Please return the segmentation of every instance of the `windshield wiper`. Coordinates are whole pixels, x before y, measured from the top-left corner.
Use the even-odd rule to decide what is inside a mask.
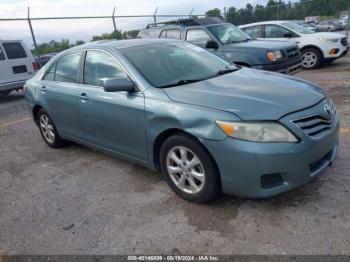
[[[240,69],[240,67],[236,65],[229,65],[222,69],[217,72],[216,75],[221,75],[229,73],[234,72]]]
[[[165,88],[170,87],[179,86],[191,83],[193,83],[203,80],[201,79],[181,79],[183,80],[178,80],[178,81],[174,83],[161,86],[158,88]]]

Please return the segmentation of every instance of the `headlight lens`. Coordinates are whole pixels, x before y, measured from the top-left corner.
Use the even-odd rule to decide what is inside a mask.
[[[298,142],[298,140],[288,129],[281,125],[277,123],[271,122],[252,123],[234,122],[216,121],[217,125],[222,129],[224,133],[231,137],[244,140],[258,142]]]
[[[267,57],[270,61],[274,62],[282,58],[283,56],[282,52],[280,51],[272,51],[274,52],[269,52],[267,53]]]
[[[319,41],[327,43],[337,43],[339,39],[333,39],[323,38],[319,38]]]

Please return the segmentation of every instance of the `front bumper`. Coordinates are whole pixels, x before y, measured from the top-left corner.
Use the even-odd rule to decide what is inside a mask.
[[[300,139],[300,143],[260,143],[244,141],[230,138],[220,141],[205,140],[203,143],[215,159],[220,172],[222,188],[224,193],[247,197],[261,198],[268,197],[285,192],[305,184],[319,174],[331,164],[335,158],[338,146],[339,126],[338,116],[335,123],[329,133],[320,139],[314,140],[308,137],[303,131],[296,128],[292,130]],[[282,178],[282,181],[271,187],[266,187],[263,183],[263,176],[277,176]],[[297,119],[299,112],[280,121],[291,127],[290,119]]]
[[[327,47],[323,48],[324,57],[324,61],[333,60],[340,58],[346,55],[349,51],[349,45],[345,45],[345,46],[339,43],[340,44],[332,45],[327,45]],[[336,54],[330,54],[330,51],[334,49],[338,50]]]
[[[279,72],[280,73],[292,75],[295,74],[301,70],[302,70],[302,61],[300,57],[296,58],[298,59],[290,59],[286,61],[280,63],[276,63],[264,65],[262,66],[264,70]]]

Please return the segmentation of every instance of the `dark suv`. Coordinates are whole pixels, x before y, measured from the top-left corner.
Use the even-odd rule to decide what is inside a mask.
[[[277,41],[256,40],[252,38],[235,26],[229,23],[224,23],[220,18],[207,17],[205,18],[199,18],[181,19],[174,21],[150,24],[139,32],[138,38],[168,38],[179,39],[190,42],[199,46],[207,49],[231,62],[244,66],[289,74],[294,74],[302,69],[301,60],[301,54],[297,44],[281,41]]]

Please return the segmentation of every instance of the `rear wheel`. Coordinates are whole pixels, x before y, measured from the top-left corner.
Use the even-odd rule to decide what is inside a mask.
[[[304,69],[314,69],[320,67],[322,60],[322,55],[320,51],[314,48],[307,48],[302,51],[302,64]]]
[[[177,134],[167,139],[161,147],[160,158],[161,170],[167,182],[176,194],[191,202],[200,203],[204,203],[209,201],[216,197],[220,192],[220,184],[218,171],[210,155],[201,144],[194,139],[184,134]]]
[[[45,110],[41,109],[40,109],[37,114],[37,119],[39,128],[41,135],[44,140],[50,147],[55,148],[59,148],[64,146],[65,145],[65,141],[61,139],[52,120]]]

